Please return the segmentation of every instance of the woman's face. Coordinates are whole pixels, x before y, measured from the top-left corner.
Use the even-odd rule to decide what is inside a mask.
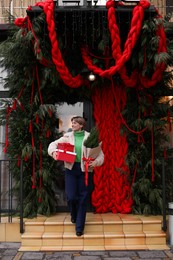
[[[83,127],[84,126],[80,124],[74,120],[72,120],[72,130],[75,131],[81,131]]]

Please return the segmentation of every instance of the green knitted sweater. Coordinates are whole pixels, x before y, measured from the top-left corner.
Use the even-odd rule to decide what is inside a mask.
[[[74,132],[75,142],[75,146],[76,160],[74,161],[78,162],[81,162],[81,158],[82,144],[84,137],[84,130],[79,132]]]

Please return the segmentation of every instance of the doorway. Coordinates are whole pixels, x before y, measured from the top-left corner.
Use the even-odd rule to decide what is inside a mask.
[[[89,101],[85,101],[81,102],[78,102],[72,105],[68,104],[65,101],[62,105],[57,105],[57,115],[59,120],[59,124],[58,129],[60,133],[64,133],[68,131],[70,131],[71,125],[71,118],[74,116],[83,116],[86,120],[86,131],[90,131],[94,124],[92,105],[93,104]],[[57,163],[59,167],[62,167],[62,172],[63,173],[58,176],[55,190],[55,194],[57,203],[56,211],[59,212],[68,212],[69,210],[67,204],[65,190],[64,172],[65,170],[63,166],[63,162],[58,161]],[[92,213],[94,209],[93,209],[91,201],[91,197],[94,186],[93,185],[93,174],[89,174],[88,186],[89,188],[88,200],[88,204],[87,211]]]

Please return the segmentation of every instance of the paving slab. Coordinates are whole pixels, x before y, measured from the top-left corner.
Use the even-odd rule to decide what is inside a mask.
[[[54,252],[56,251],[44,252],[33,252],[35,251],[27,252],[21,252],[17,250],[20,248],[20,243],[6,243],[2,242],[4,243],[0,243],[0,260],[51,260],[49,259],[56,260],[54,259],[63,260],[173,260],[173,246],[168,247],[171,249],[167,250],[118,250],[110,251],[112,250],[100,251],[77,251],[79,250],[73,251],[62,251]]]

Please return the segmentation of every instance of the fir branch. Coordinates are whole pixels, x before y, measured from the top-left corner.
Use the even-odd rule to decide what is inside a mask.
[[[99,146],[99,132],[97,128],[98,127],[93,127],[91,130],[89,135],[87,139],[85,140],[84,145],[85,146],[88,148],[94,148]]]

